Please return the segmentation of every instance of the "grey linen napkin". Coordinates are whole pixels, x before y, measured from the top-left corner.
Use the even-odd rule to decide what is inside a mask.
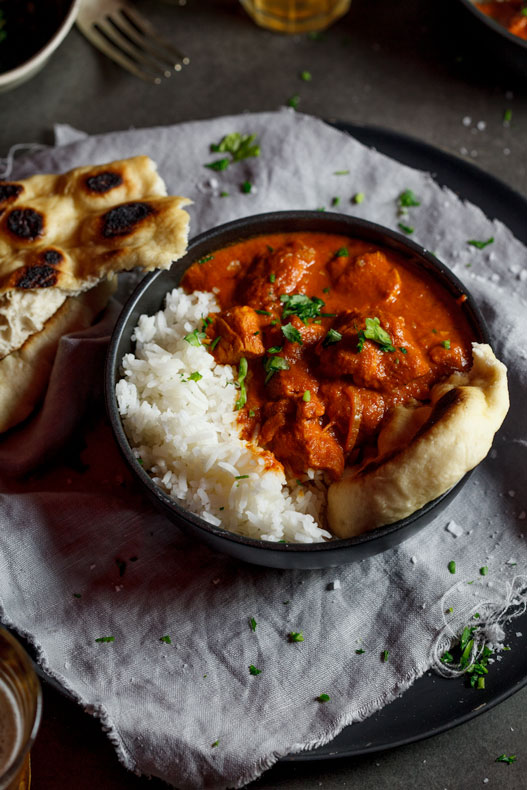
[[[118,304],[92,329],[62,339],[45,404],[32,420],[0,441],[0,616],[36,644],[43,668],[105,724],[121,761],[132,770],[159,777],[180,788],[241,787],[285,755],[327,742],[346,725],[365,718],[400,694],[430,667],[454,634],[459,634],[477,610],[485,618],[521,601],[527,582],[527,552],[524,536],[527,490],[525,473],[527,360],[525,350],[526,250],[505,227],[433,182],[431,175],[405,167],[317,120],[288,110],[89,137],[63,126],[57,129],[57,146],[17,161],[15,177],[146,153],[156,160],[170,192],[192,197],[192,234],[240,216],[278,209],[330,207],[333,196],[341,196],[340,210],[396,228],[398,194],[410,187],[421,199],[405,222],[415,227],[414,238],[437,253],[464,281],[477,298],[488,321],[496,353],[509,367],[512,408],[490,454],[446,512],[399,548],[354,565],[319,571],[279,571],[240,564],[188,539],[140,496],[118,455],[103,416],[101,385],[104,353]],[[214,158],[208,147],[231,131],[257,134],[262,153],[216,174],[203,166]],[[481,250],[467,245],[467,240],[494,237],[494,243]],[[305,642],[290,644],[287,634],[302,631]],[[359,206],[349,200],[358,191],[366,196]],[[255,187],[246,195],[239,187],[247,179]],[[323,692],[332,698],[324,704],[315,700]],[[456,560],[456,575],[447,570],[450,560]],[[504,636],[494,627],[494,642]],[[113,635],[111,644],[95,641]],[[262,671],[251,676],[250,664]]]

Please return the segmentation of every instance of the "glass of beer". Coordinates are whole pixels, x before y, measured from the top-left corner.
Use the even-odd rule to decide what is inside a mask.
[[[41,687],[30,659],[17,640],[7,631],[0,626],[0,790],[29,790],[31,780],[29,751],[35,739],[40,721],[42,705]]]
[[[326,28],[349,10],[351,0],[240,0],[241,4],[256,23],[261,26],[276,31],[288,33],[300,33],[320,31]]]

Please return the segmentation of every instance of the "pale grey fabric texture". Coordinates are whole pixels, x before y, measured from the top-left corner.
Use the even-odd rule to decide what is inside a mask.
[[[398,194],[409,187],[419,195],[422,205],[411,209],[407,223],[415,227],[415,239],[434,251],[460,276],[477,298],[488,321],[496,353],[509,367],[512,408],[489,456],[443,516],[399,548],[358,564],[322,571],[280,571],[242,565],[189,540],[140,497],[120,459],[102,415],[101,383],[105,348],[119,307],[114,303],[98,326],[62,340],[44,406],[32,420],[0,441],[0,598],[2,618],[35,641],[45,669],[106,723],[120,758],[130,769],[160,777],[180,788],[223,788],[243,785],[283,755],[327,740],[345,725],[361,719],[391,700],[431,666],[434,643],[444,630],[445,610],[454,607],[448,623],[458,634],[477,609],[488,613],[526,584],[527,554],[523,532],[526,525],[527,363],[525,347],[526,250],[507,230],[432,181],[432,177],[392,161],[317,120],[286,111],[88,137],[62,126],[57,129],[58,146],[17,161],[15,177],[146,153],[156,160],[170,192],[191,197],[192,234],[233,218],[269,210],[329,207],[334,196],[342,198],[338,209],[396,228]],[[262,153],[216,174],[202,166],[212,160],[209,145],[230,132],[257,133]],[[467,240],[492,237],[496,240],[482,251],[467,245]],[[464,529],[457,539],[444,528],[452,519]],[[304,643],[288,644],[289,631],[304,631]],[[82,468],[71,461],[83,438]],[[240,184],[247,179],[256,186],[251,194],[241,194]],[[355,206],[349,199],[357,192],[365,193],[364,203]],[[314,699],[323,692],[332,698],[323,705]],[[113,643],[95,643],[101,636],[115,636]],[[457,564],[456,576],[446,568],[452,558]],[[262,671],[257,677],[248,673],[251,663]],[[486,577],[478,573],[484,564],[490,569]],[[339,589],[326,589],[338,579]],[[169,634],[171,645],[159,640]]]

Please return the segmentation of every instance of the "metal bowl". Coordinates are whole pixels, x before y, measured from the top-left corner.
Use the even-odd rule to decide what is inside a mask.
[[[0,72],[0,93],[16,87],[32,77],[44,66],[52,54],[59,46],[70,30],[75,20],[82,0],[69,0],[65,5],[64,15],[58,23],[56,28],[47,42],[28,59],[13,68],[6,71]]]
[[[406,518],[349,539],[338,539],[313,544],[277,543],[245,537],[212,525],[190,512],[160,489],[137,462],[124,431],[116,403],[115,386],[121,376],[120,367],[123,356],[134,350],[131,336],[141,314],[152,314],[161,309],[167,292],[178,286],[185,270],[194,262],[221,248],[250,237],[275,232],[311,231],[339,234],[372,242],[401,253],[435,278],[454,299],[464,294],[468,297],[462,304],[476,341],[489,343],[487,328],[478,308],[465,287],[452,272],[433,255],[417,244],[398,233],[367,221],[344,215],[311,211],[284,211],[249,217],[226,224],[203,233],[190,242],[187,254],[167,271],[156,271],[145,277],[125,304],[112,336],[107,357],[105,373],[105,392],[107,409],[112,429],[120,450],[134,477],[156,506],[175,524],[218,551],[255,564],[279,568],[301,568],[310,569],[336,566],[364,559],[398,545],[436,518],[460,491],[471,473],[467,473],[454,487]]]

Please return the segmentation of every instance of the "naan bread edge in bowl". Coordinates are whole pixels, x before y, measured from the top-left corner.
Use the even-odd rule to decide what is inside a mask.
[[[484,459],[491,447],[494,435],[503,422],[509,407],[506,366],[495,357],[490,345],[473,342],[473,365],[467,373],[455,373],[432,388],[430,406],[397,406],[379,435],[377,456],[356,469],[350,468],[342,479],[330,485],[328,492],[328,522],[331,530],[338,538],[349,538],[407,517],[451,488],[469,471]]]

